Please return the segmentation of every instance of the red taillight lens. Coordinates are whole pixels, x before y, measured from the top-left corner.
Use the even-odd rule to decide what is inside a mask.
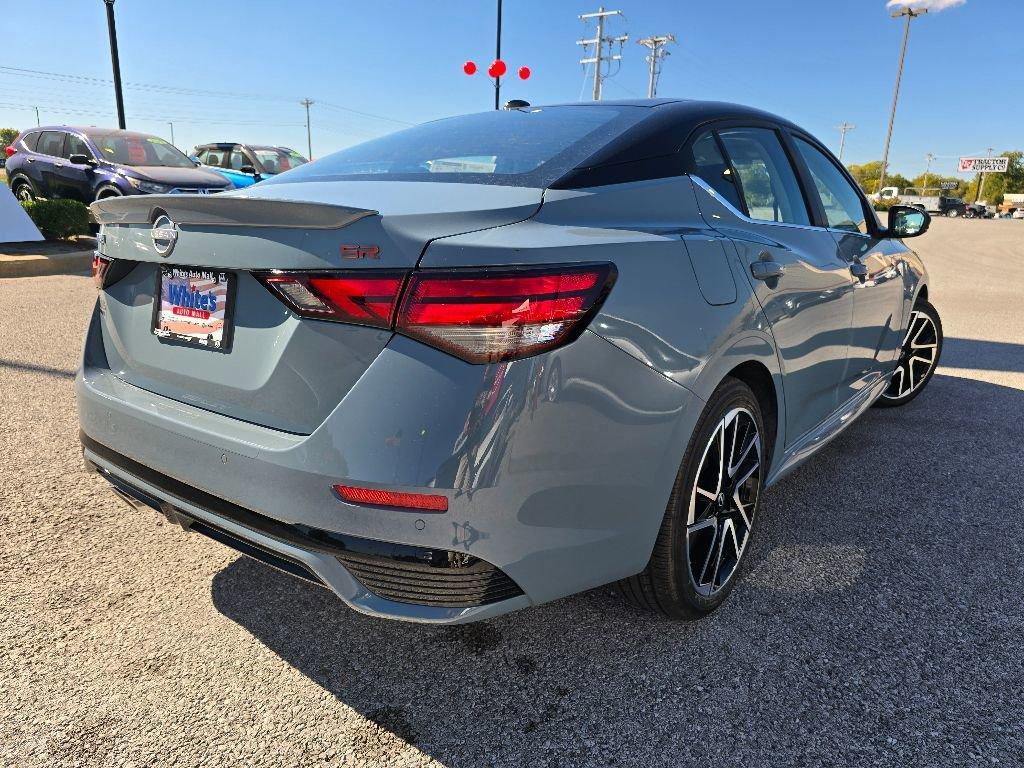
[[[293,311],[302,316],[386,328],[391,328],[406,272],[374,271],[321,273],[260,273],[255,276],[283,300]]]
[[[413,272],[398,315],[397,331],[440,348],[468,361],[478,363],[502,361],[530,356],[572,340],[584,329],[610,288],[615,276],[613,264],[506,269],[481,271],[449,270]]]
[[[611,263],[591,265],[404,271],[366,270],[343,272],[280,272],[254,273],[257,278],[300,316],[392,329],[473,363],[488,363],[527,357],[572,341],[583,331],[613,285],[617,272]]]
[[[102,289],[105,277],[113,259],[101,255],[98,251],[94,253],[92,261],[92,279],[96,287]]]
[[[18,150],[12,145],[8,145],[5,149],[6,156],[9,157],[13,156]]]
[[[448,498],[442,495],[402,492],[342,485],[333,485],[334,489],[343,500],[358,504],[404,508],[433,512],[446,512],[448,508]]]

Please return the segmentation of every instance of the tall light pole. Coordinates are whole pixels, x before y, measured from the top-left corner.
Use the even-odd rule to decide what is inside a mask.
[[[910,28],[910,20],[928,12],[926,8],[917,9],[905,7],[891,14],[893,18],[905,17],[905,25],[902,40],[897,74],[883,156],[878,191],[883,188],[886,176],[889,152],[900,88]]]
[[[308,98],[306,98],[299,103],[304,106],[306,111],[307,144],[307,159],[312,160],[311,139],[310,116],[309,107],[316,102]]]
[[[502,11],[502,0],[497,0],[497,5],[496,44],[496,49],[495,62],[501,59]],[[501,79],[498,75],[495,79],[495,99],[494,106],[495,110],[500,110],[500,85]]]
[[[933,153],[927,153],[926,156],[927,163],[923,181],[922,195],[924,194],[925,190],[927,190],[930,172],[930,168],[935,156]]]
[[[124,129],[126,128],[118,50],[114,12],[114,0],[104,0],[106,10],[108,33],[112,64],[116,105],[118,116],[119,128]]]
[[[171,141],[172,146],[175,145],[174,132],[174,126],[172,121],[169,121],[169,122]]]
[[[847,132],[856,128],[854,124],[843,122],[837,127],[841,134],[841,138],[838,155],[838,158],[842,163],[845,146],[846,136]]]
[[[659,36],[651,36],[637,40],[637,43],[649,49],[651,53],[646,57],[649,71],[648,98],[652,98],[656,95],[657,80],[661,70],[661,63],[670,53],[665,46],[669,43],[675,43],[674,34]]]

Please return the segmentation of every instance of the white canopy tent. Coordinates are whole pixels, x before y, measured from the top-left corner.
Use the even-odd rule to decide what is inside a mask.
[[[35,241],[43,240],[41,233],[21,206],[7,185],[0,182],[0,243]]]

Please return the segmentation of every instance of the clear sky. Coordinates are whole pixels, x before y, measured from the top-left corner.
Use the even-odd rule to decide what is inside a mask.
[[[287,145],[306,152],[303,97],[312,98],[313,152],[315,156],[427,119],[493,107],[493,89],[483,72],[494,56],[495,0],[289,0],[117,0],[116,7],[128,127],[168,137],[173,119],[175,143],[184,150],[205,141],[230,140]],[[658,95],[727,100],[753,105],[789,117],[837,149],[839,122],[852,122],[844,160],[852,163],[881,158],[903,23],[890,18],[884,0],[609,0],[605,7],[623,9],[626,20],[610,22],[609,32],[630,34],[620,71],[605,84],[605,98],[631,98],[646,95],[645,50],[633,41],[646,35],[674,33],[678,40],[665,64]],[[890,160],[892,169],[911,177],[923,171],[927,152],[940,156],[933,170],[952,174],[956,156],[1024,146],[1024,0],[924,0],[954,6],[914,20]],[[42,123],[116,125],[105,17],[102,0],[36,0],[4,4],[5,43],[0,52],[0,126],[24,127],[35,124],[34,104],[40,107]],[[577,17],[599,5],[579,0],[504,0],[503,56],[512,74],[523,64],[534,70],[528,82],[506,77],[502,98],[521,97],[535,104],[590,98],[576,40],[593,35]],[[466,59],[476,60],[481,71],[469,78],[460,69]]]

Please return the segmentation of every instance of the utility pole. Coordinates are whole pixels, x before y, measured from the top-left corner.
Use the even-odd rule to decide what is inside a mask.
[[[175,145],[174,133],[174,129],[173,122],[171,121],[169,122],[170,130],[171,142],[172,146]]]
[[[497,15],[496,38],[496,50],[495,61],[501,60],[501,43],[502,21],[502,0],[497,0]],[[494,106],[495,110],[500,110],[500,86],[501,78],[499,76],[495,78],[495,99]]]
[[[977,203],[981,199],[984,187],[987,173],[983,171],[980,176],[980,180],[976,194],[975,201],[973,202]],[[993,152],[993,148],[987,148],[987,156],[991,157]]]
[[[843,122],[837,127],[841,134],[841,138],[838,155],[838,158],[842,163],[845,146],[846,136],[847,132],[856,128],[854,124]]]
[[[637,43],[651,50],[646,59],[649,71],[648,98],[654,98],[657,86],[657,80],[660,74],[662,62],[670,53],[665,46],[669,43],[676,43],[674,34],[660,36],[651,36],[637,40]]]
[[[624,42],[628,41],[628,34],[614,37],[604,35],[604,22],[606,17],[623,15],[620,10],[605,11],[602,5],[597,12],[580,15],[579,19],[586,21],[592,18],[597,20],[596,36],[592,39],[578,40],[575,44],[583,46],[585,57],[588,46],[594,45],[594,56],[581,59],[580,63],[585,65],[591,63],[595,65],[594,74],[593,101],[600,101],[602,96],[602,82],[605,76],[602,72],[602,61],[621,61],[621,54],[611,55],[611,46],[618,42],[620,51]],[[604,47],[607,43],[608,47],[608,55],[604,55]]]
[[[923,195],[928,186],[931,165],[936,156],[932,153],[927,153],[926,156],[927,163],[926,166],[926,170],[924,176],[922,194]]]
[[[126,129],[119,60],[114,11],[114,0],[104,0],[106,10],[108,33],[112,64],[118,122],[120,129]]]
[[[41,127],[39,108],[37,105],[36,107],[34,107],[36,115],[37,121],[37,127]]]
[[[883,189],[886,176],[888,159],[903,70],[910,28],[910,24],[913,19],[928,12],[927,8],[914,9],[909,7],[905,7],[891,14],[892,18],[905,17],[905,25],[902,40],[897,74],[883,156],[878,190]]]
[[[315,102],[308,98],[306,98],[299,103],[305,107],[306,113],[307,143],[308,159],[312,160],[311,138],[310,119],[310,113],[309,109]]]

